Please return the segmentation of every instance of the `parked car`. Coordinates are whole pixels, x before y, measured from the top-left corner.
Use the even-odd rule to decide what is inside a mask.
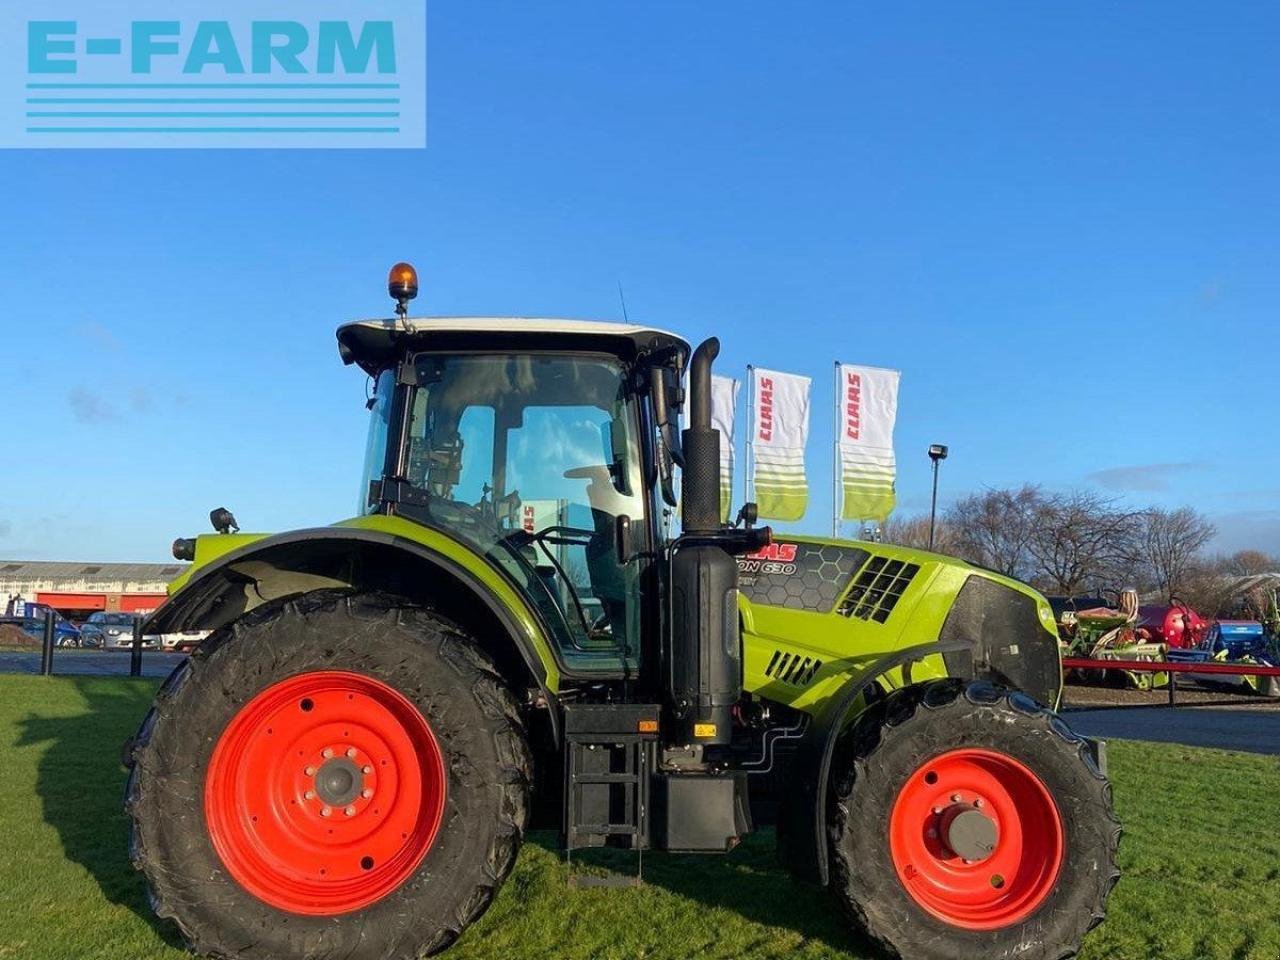
[[[22,616],[16,616],[0,618],[0,622],[16,626],[32,637],[38,640],[43,640],[46,615],[50,609],[47,605],[27,602]],[[80,646],[80,630],[57,611],[53,610],[55,621],[55,645],[60,646]]]
[[[135,618],[132,614],[100,611],[92,614],[81,628],[81,646],[105,649],[131,645]]]
[[[162,649],[186,653],[191,652],[212,631],[179,631],[181,632],[168,633],[160,635]]]
[[[110,639],[105,649],[113,650],[130,649],[133,644],[132,625],[128,631]],[[160,648],[160,639],[158,635],[143,635],[141,645],[143,650],[155,650]]]

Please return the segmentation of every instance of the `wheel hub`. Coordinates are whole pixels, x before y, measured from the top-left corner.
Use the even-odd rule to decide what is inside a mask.
[[[361,796],[364,786],[364,776],[360,767],[344,756],[326,760],[315,774],[315,791],[321,801],[330,806],[345,807]]]
[[[943,827],[940,833],[949,849],[957,856],[970,863],[982,862],[992,855],[997,843],[998,832],[995,822],[976,807],[954,804],[945,810],[942,819]]]

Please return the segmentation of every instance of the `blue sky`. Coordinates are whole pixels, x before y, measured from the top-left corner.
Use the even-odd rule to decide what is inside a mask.
[[[363,376],[338,362],[332,332],[342,319],[385,314],[384,271],[395,259],[413,259],[423,276],[420,312],[619,317],[619,281],[632,317],[698,337],[721,335],[723,373],[755,363],[814,376],[817,387],[809,461],[813,495],[805,530],[828,527],[832,359],[902,369],[898,445],[902,510],[928,509],[928,442],[949,442],[943,500],[980,488],[1028,482],[1094,488],[1134,503],[1194,504],[1218,521],[1221,547],[1280,549],[1277,310],[1280,305],[1280,133],[1276,118],[1280,8],[1273,4],[595,3],[431,3],[428,19],[428,148],[424,151],[0,151],[1,400],[10,452],[0,482],[0,557],[164,560],[171,538],[205,530],[210,507],[230,505],[246,529],[278,529],[338,520],[354,510],[365,421]]]

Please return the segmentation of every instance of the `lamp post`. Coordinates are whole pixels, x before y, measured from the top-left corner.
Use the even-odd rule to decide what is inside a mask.
[[[935,541],[936,513],[939,465],[941,461],[947,458],[950,449],[945,445],[939,444],[931,444],[928,449],[928,455],[932,462],[933,475],[931,508],[929,532],[929,550],[933,549]]]

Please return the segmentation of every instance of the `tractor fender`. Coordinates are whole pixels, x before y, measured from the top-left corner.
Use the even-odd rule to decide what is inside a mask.
[[[466,564],[429,545],[386,531],[350,526],[298,530],[254,540],[194,569],[191,576],[143,623],[146,634],[218,629],[264,603],[323,589],[367,589],[393,593],[412,599],[444,599],[443,614],[452,619],[480,620],[490,628],[479,633],[496,649],[488,649],[509,681],[533,681],[548,709],[554,734],[559,741],[559,709],[553,690],[559,675],[537,617],[504,579],[499,590]],[[495,623],[506,637],[493,637]],[[501,649],[503,639],[509,641],[508,650]]]
[[[826,702],[824,707],[808,726],[797,746],[796,765],[802,775],[793,779],[798,789],[785,797],[779,814],[778,857],[796,878],[826,886],[829,879],[827,836],[827,800],[833,759],[840,734],[847,728],[850,711],[858,699],[879,679],[894,669],[902,668],[906,683],[911,684],[910,665],[930,656],[955,653],[961,657],[973,650],[969,641],[937,641],[903,648],[880,658],[863,670],[853,674]]]

